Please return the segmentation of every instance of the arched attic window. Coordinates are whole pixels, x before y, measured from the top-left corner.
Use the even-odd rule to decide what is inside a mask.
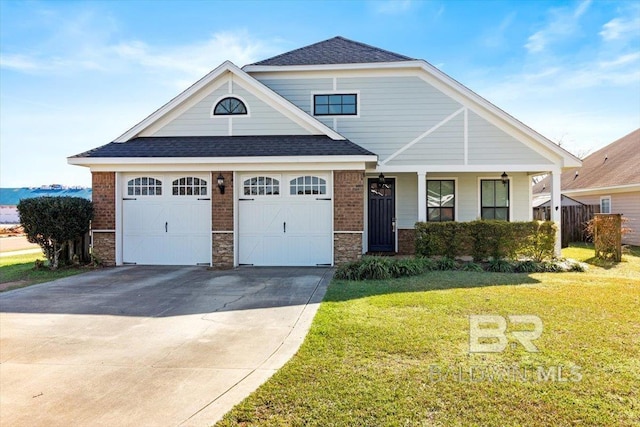
[[[241,115],[247,115],[247,109],[244,103],[239,99],[235,97],[226,97],[221,100],[215,105],[213,113],[216,116]]]

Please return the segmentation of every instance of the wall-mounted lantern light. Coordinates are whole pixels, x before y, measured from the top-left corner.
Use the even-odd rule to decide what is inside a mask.
[[[220,194],[224,194],[225,192],[225,181],[223,176],[221,175],[223,174],[219,174],[217,178],[217,182],[220,193]]]
[[[503,175],[502,173],[501,177],[502,182],[505,186],[508,182],[508,176],[506,172],[503,172]]]

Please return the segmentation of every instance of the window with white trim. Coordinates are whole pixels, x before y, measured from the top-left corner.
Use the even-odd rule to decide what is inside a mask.
[[[296,178],[295,178],[290,181],[290,195],[325,195],[327,192],[326,180],[320,177],[316,176],[301,176]]]
[[[489,180],[481,180],[481,219],[492,219],[509,221],[509,182],[504,182],[500,179],[493,179]]]
[[[357,115],[357,94],[319,94],[314,96],[314,115],[318,116],[349,115]]]
[[[443,221],[453,221],[455,218],[454,210],[455,206],[455,180],[427,180],[427,220],[436,222]]]
[[[239,99],[235,97],[226,97],[217,103],[214,109],[213,114],[217,116],[222,115],[228,116],[229,115],[247,115],[247,109],[244,103]]]
[[[280,184],[278,179],[264,176],[257,176],[244,180],[243,185],[243,195],[280,195]]]
[[[127,196],[162,196],[162,183],[160,180],[150,177],[137,177],[132,179],[127,182]]]
[[[207,195],[207,181],[203,179],[196,177],[184,177],[176,179],[172,183],[172,195],[176,196]]]
[[[609,196],[604,196],[600,198],[600,213],[606,214],[610,214],[611,212],[611,197]]]

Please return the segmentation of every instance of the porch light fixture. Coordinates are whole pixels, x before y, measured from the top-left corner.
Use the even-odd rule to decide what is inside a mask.
[[[378,178],[377,185],[377,186],[379,189],[384,187],[385,183],[385,178],[383,174],[381,172]]]
[[[224,194],[225,192],[225,185],[224,178],[220,173],[217,178],[217,182],[220,193],[220,194]]]
[[[506,172],[503,172],[503,175],[502,173],[501,177],[502,182],[505,186],[508,182],[508,176]]]

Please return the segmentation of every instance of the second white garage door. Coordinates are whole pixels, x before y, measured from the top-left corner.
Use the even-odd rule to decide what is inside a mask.
[[[303,266],[330,265],[332,261],[332,212],[331,187],[328,173],[310,175],[306,174],[293,174],[289,175],[267,174],[244,176],[240,179],[239,214],[239,263],[258,266]]]

